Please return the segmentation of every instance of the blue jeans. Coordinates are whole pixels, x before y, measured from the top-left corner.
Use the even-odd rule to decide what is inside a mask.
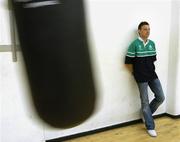
[[[158,78],[153,80],[152,81],[139,83],[140,82],[137,82],[140,93],[141,103],[141,107],[142,111],[145,121],[146,128],[149,130],[151,130],[155,129],[155,125],[152,115],[163,102],[165,98],[164,95],[161,84]],[[150,103],[149,105],[148,92],[148,84],[150,88],[154,94],[154,98],[155,97]]]

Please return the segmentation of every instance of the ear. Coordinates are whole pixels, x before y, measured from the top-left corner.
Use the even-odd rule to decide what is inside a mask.
[[[140,34],[140,30],[138,28],[137,32],[139,36]]]

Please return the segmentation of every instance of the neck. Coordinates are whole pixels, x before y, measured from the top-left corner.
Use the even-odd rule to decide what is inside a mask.
[[[143,37],[140,36],[142,40],[146,43],[147,42],[147,38]]]

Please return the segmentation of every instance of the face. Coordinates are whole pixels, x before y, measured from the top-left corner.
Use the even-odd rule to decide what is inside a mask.
[[[141,38],[146,39],[149,37],[150,33],[150,29],[149,25],[144,25],[141,27],[142,28],[138,30],[139,34]]]

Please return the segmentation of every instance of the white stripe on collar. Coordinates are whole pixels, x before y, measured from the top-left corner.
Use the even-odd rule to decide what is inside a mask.
[[[145,46],[149,43],[149,39],[148,38],[146,44],[143,39],[139,36],[138,39],[143,42],[144,47]]]

